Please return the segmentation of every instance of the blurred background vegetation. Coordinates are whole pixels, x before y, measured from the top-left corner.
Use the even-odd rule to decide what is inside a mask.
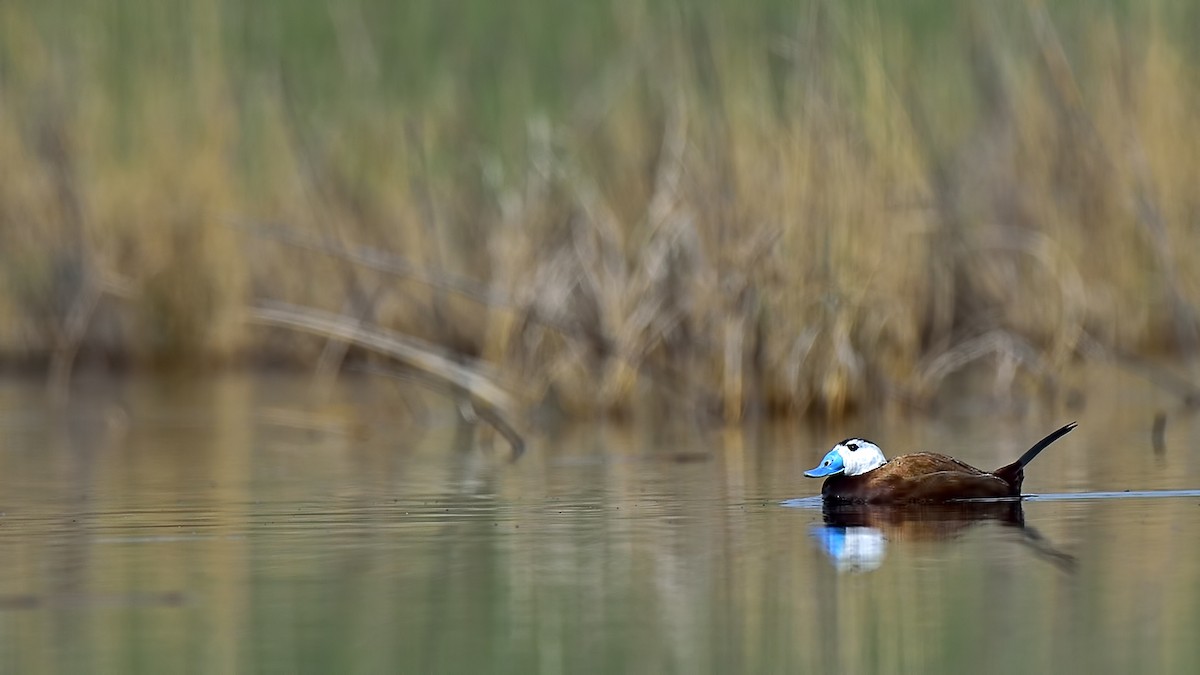
[[[974,363],[993,368],[998,386],[1045,389],[1072,359],[1115,354],[1189,354],[1197,348],[1200,281],[1200,126],[1196,35],[1200,9],[1194,2],[887,1],[415,0],[188,0],[14,0],[0,4],[0,353],[7,366],[45,369],[61,384],[79,360],[140,367],[296,365],[328,373],[390,353],[411,370],[496,405],[548,403],[571,414],[626,413],[652,400],[736,419],[750,410],[837,415],[856,407],[926,399],[946,377]]]

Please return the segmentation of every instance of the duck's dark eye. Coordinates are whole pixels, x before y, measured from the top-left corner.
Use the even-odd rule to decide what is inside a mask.
[[[824,463],[825,466],[830,466],[832,462],[830,461],[832,460],[826,460]]]
[[[849,443],[846,447],[851,451],[856,451],[859,447],[860,446],[856,443]]]

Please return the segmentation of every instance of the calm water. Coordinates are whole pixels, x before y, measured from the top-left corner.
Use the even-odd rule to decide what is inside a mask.
[[[433,398],[399,397],[382,385],[350,381],[320,405],[303,378],[222,378],[209,381],[83,381],[66,412],[46,407],[39,382],[0,382],[0,669],[4,672],[364,672],[656,673],[753,672],[1200,672],[1200,492],[1200,415],[1184,416],[1166,396],[1120,373],[1095,372],[1075,378],[1087,401],[1077,409],[1006,415],[984,397],[966,397],[936,418],[912,414],[858,419],[829,429],[780,424],[734,432],[588,425],[536,439],[520,462],[510,463]],[[890,454],[917,449],[945,450],[988,468],[1010,461],[1047,431],[1074,418],[1081,427],[1042,455],[1027,472],[1026,491],[1046,496],[1020,505],[994,505],[974,520],[958,514],[826,514],[812,499],[821,483],[800,477],[834,442],[852,434],[870,436]],[[1153,417],[1168,412],[1164,449],[1156,453],[1150,441]]]

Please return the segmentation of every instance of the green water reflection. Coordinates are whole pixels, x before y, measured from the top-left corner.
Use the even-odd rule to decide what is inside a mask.
[[[800,476],[835,441],[854,431],[876,438],[891,454],[919,448],[949,450],[975,464],[998,465],[1058,420],[1052,415],[1025,419],[881,417],[826,430],[776,424],[745,432],[645,431],[595,425],[536,440],[521,462],[507,463],[501,443],[492,451],[436,402],[400,406],[367,383],[349,382],[331,406],[313,405],[305,380],[227,378],[199,383],[133,381],[85,384],[64,414],[43,406],[39,382],[0,384],[0,670],[7,672],[479,672],[1200,672],[1200,499],[1185,496],[1157,499],[1037,500],[1024,503],[1021,517],[1049,549],[1073,559],[1067,566],[1030,543],[1026,531],[1003,516],[932,531],[903,522],[873,522],[885,545],[877,564],[846,571],[833,562],[813,532],[828,520],[819,508],[784,508],[781,501],[816,494],[821,484]],[[1031,466],[1025,485],[1030,492],[1184,489],[1200,486],[1200,422],[1172,417],[1166,453],[1153,455],[1147,434],[1157,401],[1151,391],[1137,401],[1091,398],[1072,437]]]

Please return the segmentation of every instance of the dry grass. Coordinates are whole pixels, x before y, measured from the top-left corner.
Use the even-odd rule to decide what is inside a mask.
[[[995,365],[998,383],[1045,382],[1088,341],[1135,353],[1196,348],[1200,291],[1200,133],[1195,69],[1157,11],[1127,22],[1101,10],[1072,25],[1069,47],[1040,3],[996,7],[972,3],[955,26],[971,37],[948,45],[952,59],[922,60],[920,40],[867,8],[845,12],[817,2],[775,33],[744,33],[704,11],[663,13],[619,3],[618,38],[599,74],[559,106],[538,106],[533,74],[513,68],[489,119],[467,81],[436,76],[416,100],[378,91],[382,68],[360,16],[349,8],[332,15],[344,81],[333,100],[295,94],[297,71],[252,68],[221,39],[221,2],[196,3],[181,62],[137,67],[124,85],[101,68],[117,45],[94,30],[68,50],[44,35],[38,13],[18,3],[3,7],[4,77],[0,81],[0,164],[10,168],[0,187],[0,349],[11,359],[51,360],[64,381],[78,352],[150,363],[213,362],[253,356],[336,370],[348,351],[340,340],[265,331],[245,323],[248,307],[270,298],[340,313],[350,325],[377,325],[443,349],[466,363],[491,364],[525,403],[551,402],[574,414],[659,410],[664,405],[738,418],[751,409],[840,415],[856,406],[927,398],[945,377],[978,359]]]

